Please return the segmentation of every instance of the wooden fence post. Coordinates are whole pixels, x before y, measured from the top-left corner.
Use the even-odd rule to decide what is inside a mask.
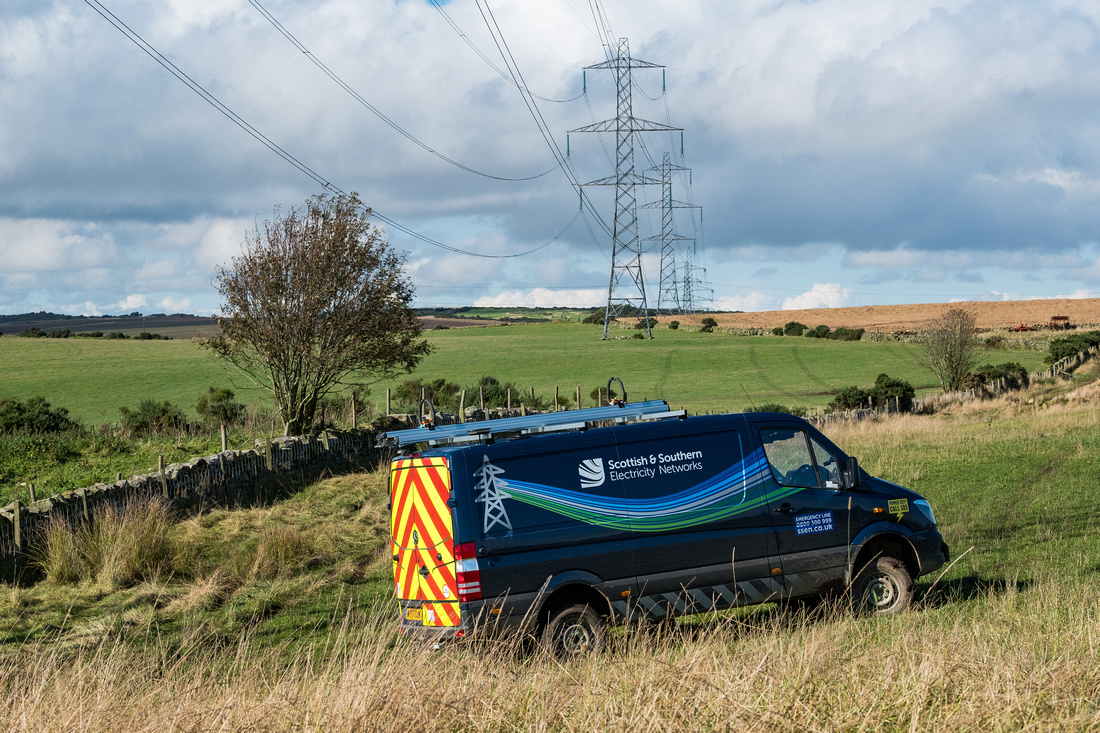
[[[163,496],[167,499],[169,495],[167,483],[164,470],[164,461],[163,454],[158,454],[158,465],[159,479],[162,486]]]
[[[387,416],[391,414],[391,392],[390,388],[387,388],[386,393],[386,414]]]
[[[559,387],[555,385],[555,389],[554,404],[553,411],[556,412],[560,410],[559,401]]]
[[[87,494],[87,488],[81,490],[82,502],[83,513],[85,521],[90,521],[90,514],[88,505]]]
[[[351,426],[354,430],[357,426],[356,403],[354,392],[351,397]]]
[[[511,400],[512,395],[511,392],[511,388],[508,388],[507,393],[507,410],[511,410],[512,405]]]
[[[484,413],[485,409],[484,390],[483,385],[479,387],[480,410]]]
[[[460,397],[459,412],[458,416],[460,424],[465,422],[464,415],[466,395],[466,390],[462,389]]]
[[[268,471],[272,470],[273,466],[272,444],[270,438],[265,438],[265,451],[266,467]]]
[[[220,432],[221,452],[225,452],[227,449],[227,438],[226,427],[223,422],[220,426]]]
[[[23,546],[21,526],[22,512],[22,505],[20,500],[16,499],[13,504],[14,516],[13,515],[14,527],[14,542],[17,553],[23,552]]]
[[[581,409],[581,403],[580,388],[579,384],[576,388],[576,409]]]
[[[36,503],[37,500],[35,487],[33,483],[28,484],[30,499],[30,503],[32,504]]]

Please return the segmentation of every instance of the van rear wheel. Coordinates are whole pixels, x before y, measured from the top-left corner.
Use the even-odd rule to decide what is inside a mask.
[[[587,604],[572,604],[555,607],[551,612],[541,634],[540,643],[544,650],[557,658],[574,658],[598,652],[603,647],[606,629],[606,623],[602,617]]]
[[[889,556],[877,557],[862,569],[857,576],[852,591],[853,609],[858,613],[878,615],[893,615],[907,608],[913,596],[914,583],[909,571],[901,561]]]

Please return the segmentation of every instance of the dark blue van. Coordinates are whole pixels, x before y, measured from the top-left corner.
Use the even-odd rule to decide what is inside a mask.
[[[928,501],[909,489],[872,477],[807,421],[786,414],[758,413],[687,417],[658,401],[387,433],[379,441],[402,450],[390,465],[392,556],[401,630],[456,638],[481,630],[534,632],[555,653],[576,654],[601,646],[606,626],[644,617],[656,619],[774,601],[850,592],[855,608],[882,615],[904,610],[912,596],[914,579],[944,566],[949,554]]]

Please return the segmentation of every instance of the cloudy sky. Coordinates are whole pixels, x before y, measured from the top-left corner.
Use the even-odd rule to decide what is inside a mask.
[[[733,310],[1100,295],[1100,2],[1053,0],[602,0],[602,29],[590,0],[451,0],[439,8],[424,0],[9,0],[0,7],[0,313],[218,312],[213,270],[237,254],[247,229],[323,190],[313,175],[361,198],[392,222],[453,249],[434,246],[386,224],[389,241],[405,253],[420,305],[596,305],[606,300],[610,261],[611,188],[585,188],[585,208],[536,123],[529,100],[580,182],[612,175],[615,146],[612,136],[566,132],[616,116],[613,72],[583,69],[606,60],[605,40],[627,38],[633,57],[666,68],[634,70],[634,117],[684,129],[679,133],[638,133],[635,165],[640,172],[661,163],[665,153],[688,170],[674,176],[673,199],[699,206],[675,211],[681,255],[693,251],[696,305]],[[660,281],[658,249],[648,241],[644,276],[652,304]],[[497,45],[502,38],[532,98],[516,88]],[[642,238],[660,233],[659,209],[639,211]],[[230,113],[309,170],[305,174],[229,118]],[[168,62],[224,106],[217,109],[164,68]],[[161,64],[108,21],[107,14],[163,56]],[[639,203],[660,201],[660,186],[639,187]]]

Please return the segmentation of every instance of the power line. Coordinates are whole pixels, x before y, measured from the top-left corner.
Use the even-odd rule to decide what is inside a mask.
[[[480,171],[452,159],[434,149],[407,131],[369,102],[345,82],[320,60],[292,34],[257,0],[247,0],[251,5],[259,11],[264,18],[319,69],[354,99],[395,131],[424,150],[444,161],[460,169],[476,175],[495,180],[513,182],[528,181],[543,177],[553,171],[554,167],[535,175],[515,178],[498,176]]]
[[[502,70],[487,57],[461,29],[446,11],[439,0],[428,0],[428,4],[435,8],[456,33],[484,62],[507,82],[518,88],[517,82],[509,76],[506,71]],[[539,95],[527,89],[527,93],[540,100],[552,103],[568,103],[581,99],[582,94],[568,99],[558,100]]]
[[[88,5],[154,60],[236,125],[277,155],[327,190],[343,195],[347,195],[344,191],[289,153],[234,112],[170,61],[116,16],[98,0],[84,0]],[[489,255],[473,252],[448,245],[418,233],[371,209],[370,215],[427,244],[459,254],[488,259],[500,259],[524,256],[539,251],[563,236],[577,220],[579,214],[557,235],[546,243],[525,252],[506,255]]]

